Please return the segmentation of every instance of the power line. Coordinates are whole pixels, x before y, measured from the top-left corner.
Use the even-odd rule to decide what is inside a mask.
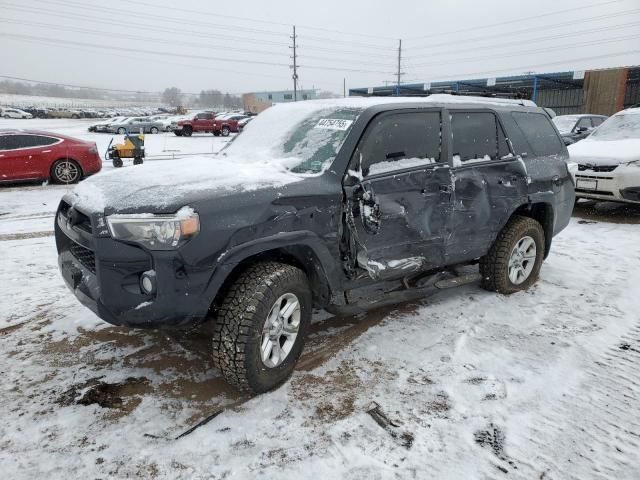
[[[164,33],[170,32],[179,34],[184,36],[185,32],[184,28],[156,27],[149,26],[144,24],[128,22],[124,20],[120,21],[104,19],[98,19],[95,17],[79,14],[63,13],[55,10],[41,9],[39,11],[45,13],[50,16],[72,19],[86,19],[98,22],[107,25],[111,25],[122,28],[127,27]],[[282,46],[287,47],[288,43],[251,38],[222,34],[218,34],[203,32],[189,30],[188,34],[191,36],[198,36],[203,38],[232,40],[236,42],[258,43],[264,45]],[[5,6],[4,9],[16,10],[24,12],[31,13],[31,9],[19,6]]]
[[[236,25],[228,25],[197,20],[189,19],[189,24],[203,26],[209,28],[216,28],[229,30],[249,32],[254,34],[282,36],[284,32],[278,32],[271,30],[266,30]],[[37,0],[45,3],[48,5],[56,5],[72,9],[81,9],[83,12],[87,10],[96,12],[100,14],[121,15],[121,12],[115,11],[111,8],[99,7],[86,5],[86,2],[76,2],[68,0]],[[176,24],[184,25],[185,20],[178,19],[174,16],[164,16],[151,13],[147,11],[143,13],[137,13],[128,9],[126,13],[127,17],[138,18],[146,21],[153,20]]]
[[[225,62],[249,64],[256,64],[274,66],[287,66],[287,64],[258,60],[238,59],[210,56],[189,54],[184,53],[160,52],[152,50],[110,46],[106,45],[93,44],[85,42],[80,43],[66,40],[16,34],[8,34],[0,31],[0,37],[5,37],[19,39],[34,39],[43,41],[43,43],[48,42],[67,45],[72,45],[89,46],[100,49],[123,51],[142,53],[163,56],[182,58],[192,58],[202,60],[212,60]]]
[[[493,24],[483,25],[482,28],[485,29],[492,27],[502,27],[506,24],[521,22],[528,22],[535,19],[547,17],[579,10],[584,10],[590,8],[599,7],[615,3],[619,3],[623,0],[611,0],[609,1],[596,3],[555,11],[533,16],[502,21]],[[467,28],[453,31],[440,32],[443,34],[449,35],[459,33],[466,33],[470,30]],[[410,40],[428,38],[439,34],[438,33],[427,35],[407,38]]]
[[[247,21],[258,23],[291,27],[291,23],[285,23],[253,18],[215,13],[199,10],[179,8],[181,12],[192,13],[201,15]],[[391,40],[391,37],[383,37],[379,35],[365,34],[356,32],[339,30],[301,24],[295,22],[298,28],[311,29],[319,31],[324,31],[330,33],[338,33],[353,36],[372,38],[385,38]],[[160,8],[170,10],[175,12],[176,8],[173,6],[158,5],[157,3],[151,3],[135,0],[135,6],[143,5],[156,9]],[[120,0],[130,3],[128,0]]]
[[[472,51],[491,49],[498,47],[511,47],[515,45],[528,44],[577,36],[605,31],[618,30],[640,25],[640,22],[633,22],[631,23],[618,25],[611,27],[601,27],[594,29],[590,29],[574,32],[534,38],[530,38],[518,41],[509,41],[506,45],[504,41],[486,45],[470,47],[458,49],[442,50],[438,49],[437,51],[421,55],[413,55],[405,58],[413,59],[424,58],[426,54],[430,58],[437,56],[448,56],[457,53],[466,53]]]
[[[581,23],[589,21],[606,19],[633,14],[640,12],[640,9],[634,9],[610,14],[558,23],[554,24],[502,32],[496,34],[462,38],[457,40],[457,43],[464,43],[481,41],[486,39],[495,38],[500,38],[504,39],[514,35],[520,35],[526,33],[567,26],[572,26]],[[448,41],[446,42],[434,43],[434,44],[412,47],[412,49],[417,50],[430,49],[441,46],[447,46],[452,43]]]
[[[524,50],[506,54],[502,53],[499,54],[501,58],[519,56],[524,54],[556,51],[559,49],[581,46],[597,45],[622,41],[640,38],[640,35],[628,35],[604,40],[595,40],[591,41],[560,45],[540,49]],[[470,62],[479,60],[495,58],[496,54],[494,52],[490,55],[469,57],[465,58],[448,61],[429,62],[420,64],[414,64],[414,67],[420,67],[438,65],[454,64],[462,62]]]
[[[114,33],[103,31],[58,25],[49,24],[37,22],[21,21],[10,19],[0,19],[0,23],[7,23],[19,25],[37,26],[42,27],[65,31],[84,33],[91,35],[103,36],[112,38]],[[125,38],[155,43],[160,43],[172,45],[177,43],[170,40],[130,34],[126,33],[119,33],[117,38]],[[266,55],[277,55],[284,56],[287,52],[279,52],[249,49],[234,47],[225,47],[225,50],[244,52]],[[202,48],[211,49],[211,44],[180,41],[180,46],[188,46],[198,48]]]

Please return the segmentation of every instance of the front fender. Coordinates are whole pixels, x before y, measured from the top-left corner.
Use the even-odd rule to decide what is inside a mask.
[[[280,251],[286,253],[297,251],[305,251],[311,254],[312,258],[303,258],[302,261],[312,268],[315,275],[325,281],[329,290],[328,295],[341,290],[342,285],[340,263],[331,252],[323,239],[311,231],[296,231],[294,232],[283,232],[253,240],[233,247],[220,255],[206,290],[205,292],[211,304],[229,276],[238,265],[253,257],[273,251]]]

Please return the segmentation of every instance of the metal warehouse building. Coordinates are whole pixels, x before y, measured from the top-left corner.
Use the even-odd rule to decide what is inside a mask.
[[[541,73],[513,76],[465,80],[444,81],[428,83],[395,85],[349,89],[349,96],[422,96],[435,93],[469,94],[531,99],[540,106],[552,108],[557,114],[587,113],[609,115],[636,104],[640,104],[640,66],[598,70]]]

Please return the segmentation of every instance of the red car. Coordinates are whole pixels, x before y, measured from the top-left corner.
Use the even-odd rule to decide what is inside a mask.
[[[95,143],[81,140],[55,133],[21,130],[0,130],[0,182],[11,182],[31,180],[50,180],[57,183],[75,183],[85,177],[100,171],[102,167],[102,162]]]

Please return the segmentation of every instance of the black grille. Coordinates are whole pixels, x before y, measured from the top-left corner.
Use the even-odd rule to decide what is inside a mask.
[[[580,171],[584,171],[588,170],[596,172],[610,172],[616,169],[618,165],[595,165],[579,164],[578,166],[578,170]]]
[[[76,243],[72,243],[69,249],[72,255],[86,268],[94,274],[96,273],[95,262],[95,256],[94,252]]]

